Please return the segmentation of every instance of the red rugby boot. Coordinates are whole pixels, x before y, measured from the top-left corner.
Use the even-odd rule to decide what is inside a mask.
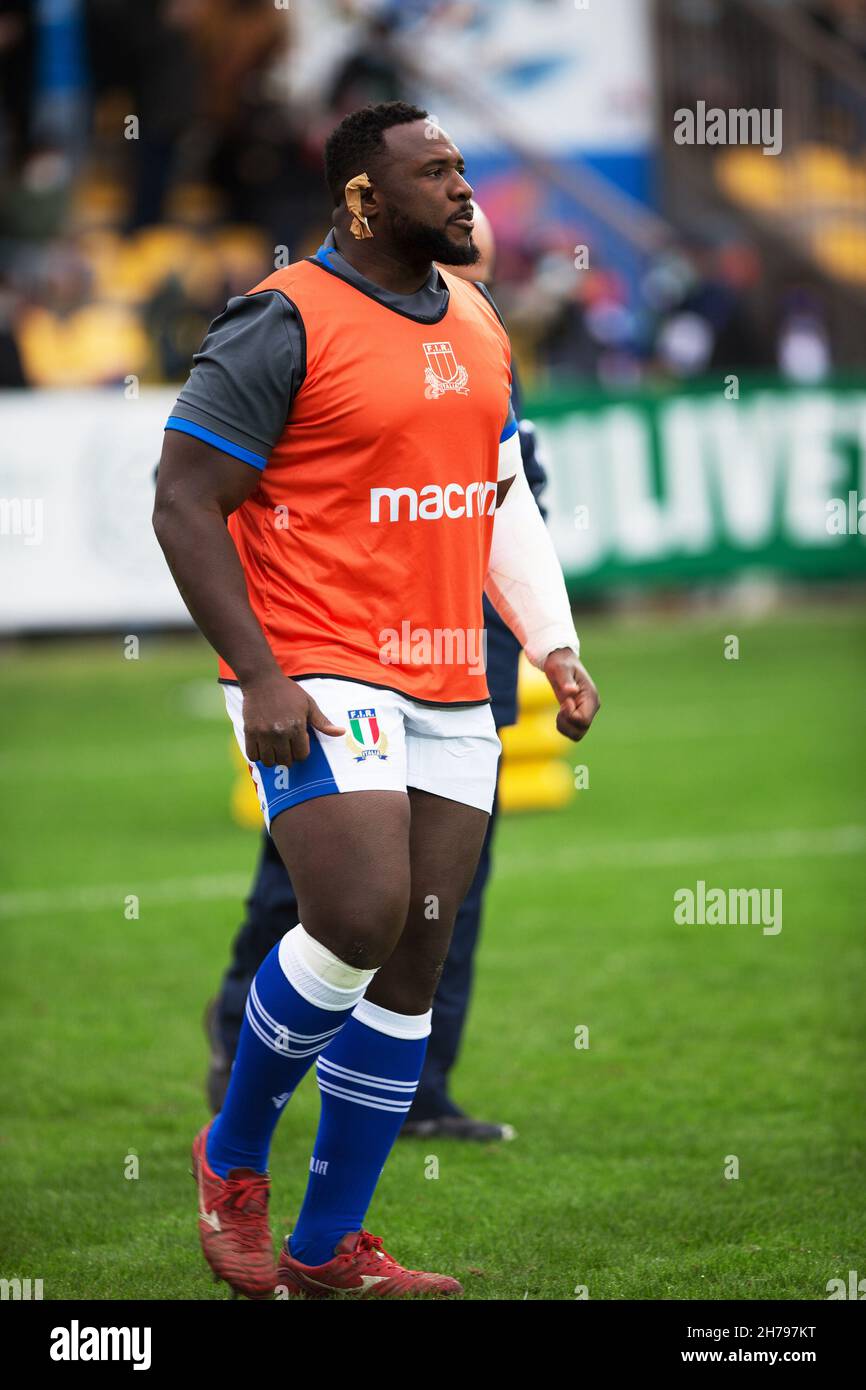
[[[203,1253],[216,1278],[225,1280],[235,1293],[257,1300],[272,1298],[276,1281],[276,1267],[271,1233],[268,1222],[269,1176],[246,1168],[232,1169],[225,1180],[214,1173],[207,1163],[206,1146],[210,1123],[197,1135],[192,1148],[193,1175],[197,1183],[199,1198],[198,1227]]]
[[[319,1266],[307,1266],[294,1259],[289,1252],[287,1240],[282,1250],[276,1281],[278,1298],[284,1289],[288,1295],[321,1298],[339,1296],[400,1298],[423,1294],[449,1296],[461,1294],[464,1290],[457,1280],[449,1276],[405,1269],[382,1249],[382,1239],[365,1231],[347,1233],[337,1244],[334,1259]]]

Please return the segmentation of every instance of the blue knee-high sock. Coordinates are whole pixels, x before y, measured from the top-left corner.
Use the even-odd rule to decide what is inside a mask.
[[[239,1166],[265,1172],[272,1134],[289,1098],[321,1050],[340,1033],[373,973],[346,967],[304,932],[300,924],[287,934],[263,961],[251,986],[234,1063],[223,1109],[212,1125],[208,1136],[207,1157],[210,1166],[221,1178]],[[342,980],[357,978],[348,988],[328,982],[335,969]]]
[[[411,1104],[422,1069],[430,1027],[430,1013],[418,1016],[401,1015],[362,1000],[343,1029],[319,1056],[317,1069],[321,1098],[321,1115],[306,1194],[290,1243],[291,1256],[308,1265],[324,1264],[333,1257],[335,1246],[344,1235],[361,1229],[379,1177]]]

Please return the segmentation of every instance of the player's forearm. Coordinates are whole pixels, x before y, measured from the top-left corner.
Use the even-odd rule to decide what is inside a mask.
[[[533,664],[542,669],[546,657],[554,650],[569,648],[579,655],[579,647],[562,572],[552,541],[530,491],[521,467],[514,476],[508,492],[495,514],[492,543],[485,590],[502,618],[514,632]]]
[[[280,672],[249,602],[243,571],[233,542],[219,511],[158,503],[153,516],[154,530],[183,600],[203,635],[230,666],[243,687]]]

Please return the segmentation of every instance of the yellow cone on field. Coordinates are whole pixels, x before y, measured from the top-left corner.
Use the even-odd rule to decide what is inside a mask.
[[[231,744],[233,760],[240,769],[232,788],[230,805],[232,817],[237,824],[246,829],[255,829],[263,827],[263,819],[254,782],[250,774],[249,767],[241,753],[236,740],[232,737]]]
[[[504,813],[557,808],[569,803],[575,792],[572,771],[566,759],[569,743],[555,728],[558,705],[546,677],[522,656],[520,661],[518,685],[518,723],[501,731],[503,750],[499,787],[500,806]]]

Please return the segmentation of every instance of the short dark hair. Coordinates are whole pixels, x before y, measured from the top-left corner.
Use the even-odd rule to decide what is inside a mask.
[[[369,170],[384,148],[384,132],[395,126],[428,119],[428,113],[419,107],[400,101],[392,101],[375,105],[369,105],[347,115],[335,128],[327,139],[324,150],[325,178],[335,207],[342,201],[345,184],[356,175]]]

